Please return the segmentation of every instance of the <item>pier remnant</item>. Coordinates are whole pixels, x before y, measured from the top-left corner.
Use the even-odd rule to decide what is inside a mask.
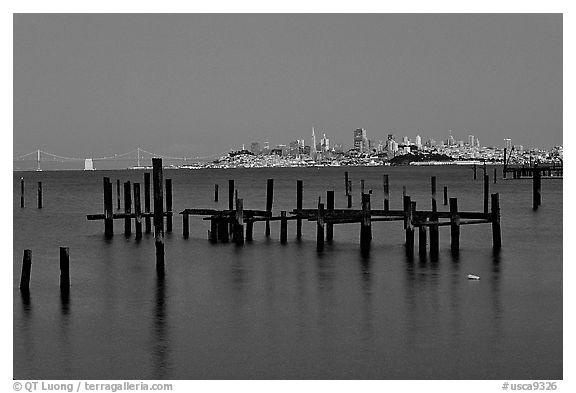
[[[40,210],[43,206],[43,197],[42,182],[38,182],[38,191],[37,196],[38,194],[38,199],[37,204],[38,202],[38,207]]]
[[[443,204],[444,206],[448,205],[448,190],[447,186],[444,186],[443,191]]]
[[[334,210],[335,194],[333,190],[329,190],[331,191],[327,191],[327,197],[326,210],[329,212]],[[333,226],[335,226],[331,223],[327,223],[326,226],[326,241],[330,242],[331,241],[333,240]]]
[[[322,251],[324,247],[324,225],[325,227],[324,218],[324,204],[321,203],[321,199],[319,196],[318,200],[317,221],[317,251]]]
[[[163,177],[162,158],[152,158],[153,168],[153,189],[154,211],[154,230],[156,254],[156,267],[157,273],[162,274],[164,273],[164,224],[163,216],[164,218],[163,209]]]
[[[219,186],[220,185],[216,184],[214,186],[214,202],[218,202],[219,198]]]
[[[130,219],[131,211],[131,186],[130,181],[124,182],[124,213],[126,214],[126,218],[124,219],[125,223],[125,236],[131,236],[131,217]]]
[[[451,216],[450,220],[451,224],[451,251],[459,251],[460,225],[460,217],[458,214],[458,207],[457,198],[449,198],[450,206],[450,210]]]
[[[371,222],[371,212],[370,194],[361,193],[361,198],[362,208],[361,224],[360,233],[360,247],[362,253],[367,253],[369,250],[372,237]]]
[[[135,225],[135,230],[136,234],[135,237],[137,240],[142,238],[142,221],[141,208],[140,187],[139,183],[133,183],[134,201]]]
[[[541,171],[536,164],[533,169],[532,174],[533,172],[533,210],[537,210],[538,208],[541,204]]]
[[[25,206],[25,195],[24,197],[25,191],[24,178],[22,177],[20,178],[20,182],[21,188],[20,186],[21,191],[20,204],[21,208],[24,208]]]
[[[500,194],[496,193],[491,195],[491,217],[493,240],[493,248],[498,251],[501,247],[501,237],[500,218],[499,195]]]
[[[31,255],[31,250],[25,249],[24,251],[22,267],[21,278],[19,287],[21,291],[29,291],[30,280],[31,274],[31,262],[32,264]]]
[[[117,210],[120,210],[121,208],[121,203],[120,198],[121,200],[120,183],[120,179],[117,179],[116,185],[117,195]]]
[[[172,230],[172,179],[166,179],[165,183],[166,189],[166,214],[167,212],[166,219],[166,232],[171,234]]]
[[[105,237],[109,238],[113,236],[113,213],[112,190],[112,185],[109,177],[103,177],[104,197],[104,209]]]
[[[144,209],[145,213],[150,213],[151,202],[150,199],[150,173],[145,171],[144,176],[144,199],[145,207]],[[149,215],[146,215],[145,220],[145,232],[147,233],[151,233],[151,219]]]
[[[488,214],[489,206],[489,175],[486,174],[483,176],[484,180],[484,190],[483,199],[484,205],[483,203],[484,209],[484,213]]]
[[[60,247],[60,289],[64,291],[69,290],[70,284],[69,258],[69,247]]]
[[[281,211],[280,239],[281,244],[286,244],[287,242],[287,220],[286,211]]]
[[[272,211],[273,201],[273,199],[274,179],[267,179],[266,203],[266,212],[270,213],[270,215]],[[265,233],[266,237],[270,237],[270,222],[267,218],[266,222],[266,226]]]
[[[389,210],[389,175],[384,173],[383,178],[383,182],[384,202],[384,210],[387,211]]]
[[[303,206],[303,181],[301,180],[297,180],[297,198],[296,209],[301,210]],[[301,239],[302,235],[302,219],[298,217],[297,222],[297,236],[296,234],[297,239]],[[348,176],[346,171],[346,173],[346,180]]]

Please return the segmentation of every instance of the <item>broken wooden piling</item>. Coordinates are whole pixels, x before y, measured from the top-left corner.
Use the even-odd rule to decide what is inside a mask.
[[[500,218],[499,195],[500,194],[496,193],[491,195],[491,217],[493,240],[493,248],[498,251],[501,247],[501,237]]]
[[[21,291],[29,291],[31,274],[31,250],[25,249],[24,251],[22,267],[21,278],[19,287]]]
[[[335,194],[333,190],[329,190],[331,191],[327,191],[327,199],[326,210],[329,212],[333,210],[334,210],[335,196]],[[327,223],[326,226],[326,241],[330,241],[329,242],[333,240],[333,224],[331,223]]]
[[[120,187],[120,181],[118,178],[116,183],[117,197],[117,210],[119,210],[121,209],[120,200],[121,199],[120,194],[121,196]]]
[[[430,225],[429,231],[430,243],[430,254],[435,257],[439,254],[439,230],[438,225]],[[430,217],[430,221],[434,222],[438,222],[438,217],[436,214],[437,210],[436,191],[436,176],[432,176],[431,180],[432,202],[432,213]]]
[[[21,192],[20,203],[21,208],[24,208],[25,206],[25,190],[24,179],[22,176],[20,179],[20,183],[21,187],[20,188]]]
[[[537,210],[538,208],[541,204],[541,171],[539,167],[538,169],[537,164],[534,167],[532,172],[533,176],[533,210]]]
[[[484,213],[488,214],[489,206],[489,175],[486,174],[483,176],[484,180],[484,190],[483,199],[484,205],[483,203],[484,209]]]
[[[166,216],[166,232],[171,234],[172,230],[172,179],[166,179],[165,183],[166,189],[166,212],[168,213]]]
[[[444,186],[443,191],[443,204],[444,206],[448,205],[448,191],[447,186]]]
[[[281,244],[286,244],[287,242],[287,222],[286,211],[281,211],[280,232],[280,240]]]
[[[266,211],[271,214],[272,210],[273,202],[273,196],[274,180],[272,179],[267,179],[266,203]],[[265,236],[268,237],[270,236],[270,221],[266,219],[266,223]]]
[[[457,198],[449,198],[450,206],[450,210],[451,216],[450,220],[451,224],[451,247],[452,251],[459,251],[460,225],[460,218],[458,214],[458,207]]]
[[[163,183],[163,177],[162,158],[152,158],[153,168],[153,189],[154,211],[154,230],[156,254],[156,269],[158,273],[163,274],[164,272],[164,218]]]
[[[38,182],[37,202],[37,205],[40,210],[43,206],[43,197],[42,182]]]
[[[347,206],[348,208],[352,208],[352,182],[350,179],[348,182],[348,189],[347,202]]]
[[[125,230],[124,232],[126,236],[130,236],[131,234],[131,219],[128,215],[132,214],[131,213],[131,186],[130,181],[128,181],[124,183],[124,213],[128,216],[124,219],[125,223]]]
[[[324,204],[321,203],[321,199],[319,197],[318,201],[317,220],[317,251],[322,251],[324,247],[324,224],[325,226],[324,219]]]
[[[413,211],[412,204],[410,196],[403,196],[403,202],[405,218],[405,244],[406,252],[408,256],[412,256],[414,249],[414,233],[412,220],[413,216]]]
[[[389,211],[389,175],[384,173],[383,178],[384,205],[383,207],[385,211]]]
[[[113,213],[112,190],[112,185],[109,177],[103,177],[104,199],[104,212],[105,235],[108,239],[113,236]]]
[[[144,209],[145,213],[150,213],[150,173],[145,171],[144,176],[144,204],[145,202]],[[145,232],[147,233],[151,233],[151,219],[149,215],[148,214],[145,218]]]
[[[236,212],[234,226],[234,232],[233,236],[234,238],[234,242],[238,245],[244,245],[244,216],[243,203],[243,199],[239,198],[236,198]]]
[[[60,290],[68,290],[70,286],[70,282],[69,259],[69,247],[60,247]]]
[[[297,198],[296,209],[301,210],[303,206],[303,181],[301,180],[297,180]],[[298,217],[297,222],[297,233],[296,235],[297,239],[301,239],[302,235],[302,219]],[[346,180],[348,175],[347,171],[346,174]]]
[[[362,213],[360,233],[360,247],[362,252],[364,253],[369,251],[372,237],[371,222],[371,211],[370,194],[366,194],[362,193],[361,195]]]
[[[142,237],[142,223],[141,206],[140,187],[140,183],[133,183],[134,201],[135,225],[135,236],[136,240],[141,239]]]
[[[219,186],[220,185],[216,184],[214,186],[214,202],[218,202],[219,198]]]

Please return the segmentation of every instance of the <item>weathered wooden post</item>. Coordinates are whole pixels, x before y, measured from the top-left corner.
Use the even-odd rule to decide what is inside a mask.
[[[493,178],[494,184],[498,183],[497,182],[497,171],[495,167],[493,173],[494,180]]]
[[[140,183],[134,183],[133,187],[134,195],[134,202],[135,224],[135,230],[136,234],[135,237],[137,240],[142,238],[142,223],[141,208],[140,187]]]
[[[216,184],[214,186],[214,202],[218,202],[219,198],[218,192],[219,194],[219,186],[220,185]]]
[[[362,211],[361,225],[360,232],[360,247],[362,252],[365,253],[369,251],[372,237],[371,224],[371,212],[370,195],[363,193],[361,197]]]
[[[281,211],[280,232],[280,240],[281,244],[286,244],[287,242],[287,226],[286,211]]]
[[[438,225],[432,225],[429,227],[430,247],[430,252],[432,256],[437,256],[439,251],[439,230]],[[430,221],[437,222],[438,220],[437,212],[436,189],[436,176],[432,176],[431,180],[432,196],[432,213],[430,216]]]
[[[447,186],[444,186],[443,191],[443,204],[444,206],[448,205],[448,191]]]
[[[120,194],[121,196],[120,187],[120,181],[118,178],[116,183],[117,195],[117,209],[119,210],[121,209],[120,200],[121,199]]]
[[[250,219],[250,220],[247,221],[246,226],[246,241],[250,242],[253,241],[253,227],[254,221]]]
[[[145,171],[144,176],[144,191],[145,213],[150,213],[150,208],[151,204],[150,197],[150,173]],[[146,216],[145,219],[145,232],[147,233],[151,233],[151,220],[150,216]]]
[[[25,192],[24,179],[22,176],[20,180],[21,188],[21,199],[20,197],[21,204],[20,202],[21,208],[24,208],[25,206],[25,202],[24,204],[25,196],[24,198]]]
[[[484,213],[488,214],[489,204],[489,175],[485,174],[484,177],[484,196],[483,194],[484,200],[483,198],[484,204]]]
[[[301,180],[297,180],[297,200],[296,209],[301,210],[303,206],[303,181]],[[301,218],[297,218],[297,239],[301,239],[302,235],[302,220]],[[347,171],[346,173],[346,178],[347,176]]]
[[[244,220],[243,203],[243,199],[236,198],[236,221],[234,224],[235,229],[234,230],[234,240],[237,245],[244,245]]]
[[[42,187],[42,182],[38,182],[38,207],[40,210],[43,206],[43,202]]]
[[[348,171],[345,171],[345,195],[348,196],[349,194],[349,186],[348,188],[349,182],[349,175]]]
[[[348,190],[347,203],[347,207],[350,208],[352,207],[352,182],[353,181],[349,180],[348,185]]]
[[[112,189],[112,185],[109,177],[103,177],[104,199],[104,213],[105,217],[104,221],[105,227],[105,235],[108,239],[113,236],[113,212]]]
[[[270,214],[271,214],[272,210],[273,200],[273,194],[274,180],[272,179],[267,179],[266,205],[266,212]],[[270,236],[270,222],[267,218],[266,223],[265,236],[268,237]]]
[[[65,291],[69,290],[70,284],[69,259],[69,247],[60,247],[60,289]]]
[[[473,177],[475,181],[477,179],[477,175],[476,171],[477,167],[475,163],[473,166],[473,173],[474,171]]]
[[[364,194],[365,190],[365,183],[364,179],[361,179],[361,195]]]
[[[154,211],[154,230],[156,254],[156,267],[157,273],[162,274],[164,273],[164,209],[163,186],[163,177],[162,158],[152,158],[153,168],[153,189]]]
[[[491,220],[492,224],[493,244],[493,248],[498,251],[501,247],[501,237],[500,218],[499,195],[500,194],[496,193],[491,195]]]
[[[25,249],[24,251],[22,267],[21,278],[19,287],[21,291],[29,291],[29,287],[31,274],[31,250]]]
[[[407,194],[407,190],[405,185],[404,185],[402,190],[402,194],[403,200],[404,198]]]
[[[383,178],[384,198],[384,209],[386,212],[389,211],[389,176],[390,175],[386,174],[384,176],[383,174]]]
[[[460,226],[460,218],[458,214],[458,209],[457,198],[450,198],[450,206],[451,220],[450,218],[451,224],[451,247],[452,251],[459,251]]]
[[[327,199],[326,210],[328,211],[332,211],[334,210],[335,200],[335,193],[332,189],[331,191],[327,191]],[[332,241],[333,239],[333,224],[331,223],[327,223],[326,226],[326,240],[328,241]]]
[[[234,196],[235,184],[234,186],[235,181],[233,179],[229,179],[228,182],[228,210],[234,211]],[[228,226],[229,233],[233,233],[233,222],[231,221]],[[222,221],[220,224],[224,225]]]
[[[533,169],[533,210],[537,210],[538,208],[541,204],[541,172],[539,168],[538,169],[537,164],[536,163]]]
[[[218,240],[224,243],[228,243],[229,241],[229,228],[230,224],[229,224],[227,219],[223,218],[218,218],[217,222],[218,224]]]
[[[173,203],[172,194],[172,179],[166,179],[165,186],[166,184],[166,210],[167,214],[166,221],[166,232],[171,234],[172,230],[172,225],[173,221],[172,213],[173,215],[172,208],[172,201]]]
[[[189,214],[185,213],[183,215],[183,238],[188,238],[189,236]]]
[[[403,201],[405,217],[405,242],[406,252],[409,257],[413,256],[414,248],[414,241],[413,216],[413,207],[410,196],[404,196]]]
[[[124,219],[125,223],[125,231],[124,231],[126,236],[130,236],[131,234],[131,219],[128,215],[132,214],[131,213],[131,186],[130,181],[128,181],[124,183],[124,213],[128,216]]]
[[[321,200],[319,196],[318,202],[317,221],[317,251],[322,251],[324,247],[324,204],[320,203]]]
[[[209,232],[209,238],[212,243],[217,243],[218,237],[218,231],[219,227],[218,222],[216,218],[212,217],[210,221],[211,225],[211,228]]]

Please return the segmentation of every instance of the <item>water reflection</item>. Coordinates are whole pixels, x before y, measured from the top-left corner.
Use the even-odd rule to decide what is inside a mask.
[[[21,289],[20,291],[22,302],[22,307],[25,316],[28,316],[31,310],[31,303],[30,290],[25,290]]]
[[[363,253],[360,260],[361,286],[363,299],[362,304],[362,322],[361,329],[363,342],[368,345],[373,345],[373,335],[374,329],[373,324],[374,314],[373,316],[372,285],[373,285],[372,280],[371,261],[369,257],[364,254]]]
[[[165,296],[166,288],[165,278],[163,274],[158,274],[156,280],[156,286],[153,319],[153,339],[152,346],[154,379],[168,379],[169,355],[169,340],[167,336],[167,327],[166,321],[167,317]]]

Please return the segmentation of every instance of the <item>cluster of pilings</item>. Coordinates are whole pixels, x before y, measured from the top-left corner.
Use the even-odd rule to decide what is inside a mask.
[[[439,226],[451,225],[451,250],[458,250],[460,242],[460,225],[492,223],[493,241],[494,249],[501,249],[499,194],[491,194],[491,208],[489,212],[489,175],[484,175],[484,208],[482,212],[459,212],[457,198],[450,198],[450,212],[439,212],[437,208],[436,193],[436,176],[431,177],[432,210],[416,210],[416,204],[403,188],[403,210],[390,210],[389,175],[383,175],[384,209],[380,210],[371,208],[371,190],[365,193],[363,181],[361,181],[361,209],[334,209],[334,190],[326,191],[326,205],[319,196],[316,209],[303,209],[303,180],[296,180],[296,208],[287,217],[287,211],[281,211],[279,216],[272,213],[273,179],[267,179],[266,210],[252,210],[244,209],[243,199],[238,198],[237,190],[234,189],[234,180],[229,180],[229,205],[227,210],[207,209],[185,209],[179,213],[183,215],[183,237],[189,237],[189,215],[200,215],[211,222],[209,233],[210,242],[233,242],[240,245],[253,240],[253,222],[265,221],[266,225],[265,237],[270,237],[269,221],[280,221],[280,243],[287,243],[287,221],[296,219],[296,238],[300,239],[302,235],[302,220],[316,221],[317,234],[316,239],[318,252],[323,250],[325,241],[333,241],[334,225],[360,223],[360,248],[362,252],[368,252],[372,238],[372,222],[387,221],[403,221],[406,234],[406,250],[408,255],[412,255],[414,248],[414,232],[417,227],[418,233],[420,254],[426,254],[428,231],[430,242],[430,253],[437,256],[439,248]],[[351,205],[351,182],[346,171],[345,176],[345,187],[348,207]],[[447,187],[444,187],[444,205],[448,205]]]
[[[20,180],[20,207],[23,208],[25,207],[25,182],[23,177],[21,177]],[[43,195],[42,182],[38,182],[37,191],[37,206],[40,210],[43,206]]]
[[[153,220],[156,251],[156,265],[158,272],[164,272],[164,217],[166,217],[166,232],[172,232],[172,180],[167,178],[165,183],[166,191],[166,199],[164,196],[162,158],[152,158],[153,165],[152,178],[153,211],[151,211],[150,183],[150,173],[144,173],[144,212],[141,207],[141,191],[139,183],[133,183],[134,211],[132,213],[132,187],[129,181],[124,183],[124,213],[113,213],[113,201],[112,184],[109,177],[103,177],[104,214],[95,214],[87,215],[87,220],[103,220],[105,236],[110,239],[114,233],[113,220],[118,219],[124,220],[124,236],[131,236],[132,230],[131,220],[135,220],[135,238],[138,240],[142,238],[142,220],[145,224],[145,233],[151,233],[151,217]],[[117,180],[117,197],[118,209],[120,209],[120,180]],[[164,212],[164,199],[166,203],[166,212]]]

